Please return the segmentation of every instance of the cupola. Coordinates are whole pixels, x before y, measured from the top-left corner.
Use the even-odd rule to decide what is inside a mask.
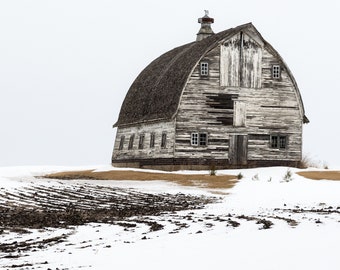
[[[211,24],[214,23],[214,19],[209,17],[209,11],[207,10],[205,10],[205,16],[202,16],[204,17],[198,19],[198,23],[202,24],[201,25],[201,27],[197,35],[196,41],[200,41],[210,36],[214,33],[211,28]]]

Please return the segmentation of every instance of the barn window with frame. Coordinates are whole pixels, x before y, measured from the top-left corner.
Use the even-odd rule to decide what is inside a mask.
[[[144,141],[145,135],[144,134],[140,134],[139,139],[139,143],[138,147],[139,149],[143,149],[144,147]]]
[[[205,133],[191,133],[191,145],[194,146],[206,146],[207,144],[207,134]]]
[[[209,74],[209,66],[208,62],[201,62],[200,65],[200,75],[203,76],[208,76]]]
[[[279,148],[281,149],[285,149],[287,145],[287,141],[286,136],[279,136]]]
[[[275,79],[280,79],[281,77],[281,69],[280,65],[273,65],[272,68],[272,78]]]
[[[123,134],[120,139],[119,148],[119,150],[123,150],[124,145],[125,137]]]
[[[155,146],[155,133],[151,133],[150,136],[150,148],[154,148]]]
[[[136,135],[132,134],[130,137],[128,146],[128,150],[131,150],[133,148],[134,140],[134,136]]]
[[[276,149],[286,149],[287,147],[287,136],[277,135],[272,135],[271,138],[271,148]]]
[[[199,136],[199,145],[202,146],[206,146],[207,144],[207,134],[205,133],[200,133]]]
[[[161,141],[161,148],[166,148],[167,135],[164,131],[162,134]]]
[[[196,146],[198,146],[198,133],[191,133],[191,145]]]

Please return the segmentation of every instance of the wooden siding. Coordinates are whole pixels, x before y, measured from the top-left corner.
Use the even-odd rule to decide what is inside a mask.
[[[221,64],[220,62],[221,74],[220,72],[221,84],[223,86],[232,86],[236,87],[240,86],[240,57],[241,52],[240,49],[240,34],[237,34],[224,43],[221,47],[221,55],[224,56],[220,58]]]
[[[242,127],[246,126],[246,104],[245,102],[235,101],[234,110],[234,118],[233,125],[236,127]]]
[[[172,158],[173,156],[175,136],[174,133],[174,121],[164,122],[144,124],[140,124],[135,126],[127,127],[119,127],[116,134],[116,138],[112,158],[112,162],[119,160],[132,160],[143,159],[152,157],[153,158]],[[162,134],[165,132],[167,135],[166,144],[165,148],[161,147]],[[134,135],[134,143],[132,149],[128,150],[128,146],[130,135]],[[155,136],[154,147],[150,149],[150,141],[152,132]],[[121,136],[125,136],[125,141],[122,150],[119,150]],[[144,143],[142,149],[140,149],[139,140],[141,135],[144,136]]]
[[[232,37],[222,41],[199,59],[196,66],[187,81],[180,100],[177,112],[174,119],[170,121],[149,123],[141,123],[134,126],[118,127],[112,160],[113,164],[124,166],[177,169],[206,168],[214,164],[220,167],[245,167],[283,165],[296,166],[301,159],[302,143],[303,106],[293,78],[290,77],[288,69],[282,61],[280,57],[271,47],[266,45],[256,31],[251,29],[240,32]],[[271,148],[271,136],[286,136],[287,140],[285,149]],[[202,133],[207,134],[207,145],[191,145],[191,133]],[[272,79],[272,65],[279,65],[281,69],[280,79]],[[203,61],[209,64],[208,76],[200,76],[200,65]],[[161,140],[163,131],[167,133],[167,144],[165,148],[161,148]],[[129,137],[134,134],[135,138],[132,149],[128,150]],[[155,147],[151,149],[150,144],[151,133],[155,133]],[[125,137],[123,148],[119,150],[121,136]],[[140,147],[139,142],[140,136],[144,136],[144,144]]]
[[[248,34],[244,32],[243,37],[244,42],[243,55],[240,51],[240,33],[209,52],[200,60],[209,62],[209,77],[202,80],[199,75],[199,64],[195,69],[189,79],[182,95],[176,120],[175,153],[175,158],[182,158],[186,157],[199,158],[231,159],[233,135],[242,135],[247,136],[247,155],[248,161],[255,160],[286,160],[297,161],[301,160],[302,140],[302,120],[299,101],[297,97],[297,90],[284,65],[279,58],[268,49],[252,39]],[[204,132],[208,134],[208,145],[203,147],[190,146],[190,136],[191,132]],[[288,139],[286,149],[272,149],[270,142],[270,135],[281,135],[286,135]],[[273,64],[279,64],[281,68],[281,79],[272,79],[271,70]]]
[[[220,46],[220,63],[221,71],[220,76],[221,82],[221,86],[239,87],[256,88],[261,88],[262,58],[262,49],[260,45],[246,34],[241,32],[225,42]]]

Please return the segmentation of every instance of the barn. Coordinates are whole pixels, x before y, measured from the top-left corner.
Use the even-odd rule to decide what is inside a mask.
[[[118,119],[114,125],[117,129],[112,158],[112,165],[120,167],[134,167],[169,170],[223,168],[242,168],[262,166],[298,166],[302,157],[302,136],[303,124],[308,122],[299,90],[293,75],[280,55],[261,35],[251,22],[217,33],[212,32],[211,24],[215,21],[207,13],[199,21],[201,27],[194,42],[172,49],[151,62],[139,75],[132,84],[123,102]]]

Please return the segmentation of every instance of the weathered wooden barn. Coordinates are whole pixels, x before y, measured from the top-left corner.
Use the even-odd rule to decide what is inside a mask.
[[[118,128],[112,157],[112,165],[121,167],[125,166],[171,170],[188,169],[233,168],[263,166],[298,166],[302,155],[302,124],[308,122],[299,90],[293,75],[278,52],[266,41],[251,23],[238,26],[215,34],[210,27],[214,20],[207,14],[198,20],[201,25],[196,41],[176,48],[160,56],[146,67],[139,75],[131,86],[122,105],[118,120],[114,126]]]

